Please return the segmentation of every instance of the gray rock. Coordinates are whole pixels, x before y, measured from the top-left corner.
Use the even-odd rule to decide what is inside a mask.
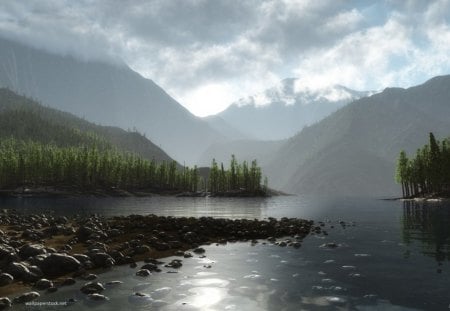
[[[81,277],[85,280],[89,280],[91,281],[96,279],[99,277],[95,274],[88,274]]]
[[[14,248],[6,244],[0,244],[0,269],[5,267],[10,263],[13,261],[19,260],[19,258]]]
[[[89,254],[89,256],[91,259],[91,260],[96,267],[110,267],[114,265],[115,264],[115,260],[109,255],[105,253],[96,253],[92,254]]]
[[[19,304],[29,302],[39,297],[40,295],[40,294],[34,291],[30,292],[27,292],[21,295],[14,298],[13,301],[14,304]]]
[[[5,286],[10,284],[14,281],[14,277],[10,274],[6,273],[1,273],[0,276],[0,286]]]
[[[109,287],[116,286],[124,283],[122,281],[114,280],[115,281],[110,281],[104,284]]]
[[[41,244],[27,244],[23,246],[22,246],[19,251],[19,256],[23,259],[27,259],[27,258],[46,253],[46,251],[45,247]]]
[[[151,275],[151,272],[147,269],[140,269],[140,270],[136,272],[136,274],[137,276],[146,277]]]
[[[180,268],[182,265],[182,261],[178,259],[175,259],[173,260],[169,263],[165,265],[165,267],[174,268]]]
[[[88,294],[88,296],[87,296],[89,300],[94,301],[106,301],[110,299],[108,297],[101,294],[95,293],[91,293],[93,294]]]
[[[5,269],[6,272],[10,274],[16,279],[23,279],[25,276],[30,274],[30,272],[28,268],[25,264],[16,262],[11,262]]]
[[[0,297],[0,310],[4,310],[11,307],[11,300],[7,297]]]
[[[184,252],[183,255],[184,258],[189,258],[193,257],[192,253],[188,252]]]
[[[158,242],[153,245],[155,249],[156,248],[159,251],[165,251],[170,249],[171,248],[169,244],[164,242]]]
[[[84,286],[79,290],[85,294],[92,294],[102,292],[105,288],[101,283],[97,282],[91,282],[84,284]]]
[[[54,286],[50,287],[47,289],[48,294],[49,293],[53,293],[59,290],[58,289],[58,288]]]
[[[150,263],[148,263],[144,265],[140,268],[142,269],[146,269],[150,271],[156,271],[160,269],[157,266],[157,265]]]
[[[50,288],[53,287],[53,282],[47,279],[39,279],[35,284],[35,288],[39,290],[45,290]]]
[[[67,278],[63,280],[61,284],[61,286],[67,286],[74,285],[76,282],[77,281],[73,278]]]
[[[193,252],[197,254],[201,254],[205,253],[205,249],[200,247],[193,250]]]
[[[72,256],[82,263],[86,263],[84,262],[89,261],[91,260],[89,256],[82,254],[73,254]]]
[[[134,248],[134,252],[137,254],[143,254],[150,251],[150,247],[146,245],[139,245]]]
[[[41,265],[41,269],[45,275],[51,277],[55,277],[63,275],[77,270],[81,267],[81,263],[73,257],[66,254],[56,253],[50,255],[44,259]]]

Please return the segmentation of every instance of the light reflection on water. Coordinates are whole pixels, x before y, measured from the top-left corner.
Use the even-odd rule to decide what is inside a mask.
[[[104,293],[111,300],[102,304],[89,304],[78,290],[82,283],[41,297],[40,301],[55,300],[66,300],[73,297],[79,301],[69,309],[80,310],[91,307],[95,310],[139,309],[144,310],[366,310],[436,310],[447,309],[450,303],[449,235],[450,221],[450,206],[446,203],[431,205],[405,204],[401,202],[364,199],[347,199],[321,200],[296,197],[282,197],[266,199],[250,199],[156,198],[103,199],[66,201],[15,202],[15,208],[25,208],[31,211],[41,211],[50,208],[64,214],[76,213],[125,214],[152,213],[161,215],[229,217],[233,218],[298,217],[307,218],[325,222],[324,228],[330,235],[310,236],[304,240],[300,249],[259,244],[252,246],[248,243],[237,243],[220,246],[205,246],[207,258],[183,259],[183,267],[175,274],[168,274],[166,268],[146,279],[135,276],[135,270],[128,267],[114,267],[112,271],[100,275],[101,282],[118,279],[125,282],[117,287],[105,289]],[[319,246],[330,241],[340,246],[333,249]],[[148,295],[139,300],[131,294],[137,291]],[[0,204],[12,206],[11,201]],[[339,224],[341,220],[345,221],[345,226]]]

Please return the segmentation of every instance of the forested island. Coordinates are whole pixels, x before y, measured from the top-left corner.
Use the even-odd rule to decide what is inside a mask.
[[[414,157],[409,158],[404,150],[401,151],[397,160],[396,175],[396,181],[401,184],[403,198],[432,197],[450,197],[450,137],[440,141],[436,139],[433,133],[429,133],[429,143],[418,149]]]
[[[233,155],[229,166],[226,170],[223,163],[219,164],[213,159],[211,168],[202,168],[183,166],[172,159],[144,136],[136,131],[127,131],[117,128],[96,125],[66,113],[46,107],[6,89],[0,89],[0,194],[5,196],[28,195],[65,195],[70,194],[121,195],[140,195],[163,194],[194,196],[204,195],[223,196],[268,196],[267,177],[262,183],[262,172],[256,161],[239,163]]]

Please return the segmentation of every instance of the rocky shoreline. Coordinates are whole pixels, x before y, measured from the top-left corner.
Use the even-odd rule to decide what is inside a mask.
[[[0,311],[13,305],[32,301],[44,293],[57,291],[61,286],[72,286],[80,280],[85,284],[79,289],[91,300],[108,299],[101,294],[105,285],[95,281],[96,277],[95,272],[109,269],[115,265],[129,265],[137,276],[146,277],[161,271],[160,265],[176,270],[182,267],[182,261],[196,254],[200,256],[205,252],[201,245],[242,241],[248,241],[255,243],[267,241],[282,246],[300,247],[302,239],[311,233],[321,233],[321,226],[314,226],[313,221],[294,218],[270,219],[265,220],[200,218],[131,215],[106,218],[98,215],[65,217],[48,214],[23,214],[13,210],[1,210],[0,215]],[[171,256],[181,257],[165,264],[157,259]],[[140,261],[145,263],[138,267]],[[25,293],[18,296],[19,291]]]

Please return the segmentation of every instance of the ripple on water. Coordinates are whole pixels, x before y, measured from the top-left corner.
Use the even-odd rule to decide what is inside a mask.
[[[197,287],[206,286],[227,287],[230,282],[227,280],[216,278],[206,278],[204,279],[200,279],[182,280],[180,283],[181,286],[193,286]]]
[[[243,277],[244,279],[259,280],[263,279],[262,275],[256,274],[248,274],[250,275],[246,275]]]
[[[152,297],[148,294],[140,293],[132,293],[134,294],[130,295],[128,299],[129,303],[133,304],[134,305],[140,305],[138,306],[148,305],[152,304],[154,301]]]
[[[162,287],[157,289],[152,292],[151,291],[151,296],[156,299],[159,299],[164,297],[168,295],[172,290],[172,288],[168,287]]]
[[[133,291],[138,292],[142,291],[150,287],[151,285],[152,284],[148,282],[146,283],[140,283],[133,287]]]

